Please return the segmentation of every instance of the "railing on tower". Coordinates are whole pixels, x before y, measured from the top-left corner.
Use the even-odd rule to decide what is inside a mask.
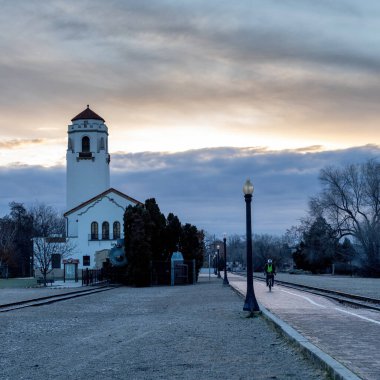
[[[82,159],[87,160],[91,159],[94,160],[94,156],[92,152],[78,152],[76,157],[77,161],[82,160]]]

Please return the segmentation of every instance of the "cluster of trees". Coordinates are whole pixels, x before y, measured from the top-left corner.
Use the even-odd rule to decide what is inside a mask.
[[[334,267],[335,273],[350,274],[357,274],[369,276],[380,276],[380,163],[375,160],[369,160],[361,164],[351,164],[339,168],[331,166],[322,169],[319,177],[322,189],[320,193],[310,199],[308,216],[302,220],[300,225],[291,227],[282,238],[270,235],[254,235],[253,240],[253,261],[255,271],[261,271],[268,257],[273,259],[279,269],[291,266],[292,259],[297,268],[317,273],[330,273]],[[228,238],[227,249],[227,261],[245,264],[246,258],[246,245],[245,236],[234,235]],[[212,237],[208,237],[209,254],[214,255],[215,245],[212,241]]]
[[[341,168],[331,166],[323,169],[320,174],[320,180],[323,190],[309,201],[309,216],[303,220],[300,226],[291,228],[287,234],[290,241],[298,241],[294,255],[294,259],[297,267],[317,273],[325,272],[333,264],[343,272],[353,272],[370,276],[380,276],[380,163],[374,160],[370,160],[362,164],[351,164]]]
[[[290,228],[283,238],[267,235],[255,235],[253,241],[255,270],[261,271],[267,259],[271,257],[279,268],[288,265],[293,250],[293,258],[297,268],[319,273],[330,271],[333,263],[338,273],[358,273],[371,276],[380,276],[380,163],[374,160],[370,160],[362,164],[351,164],[341,168],[331,167],[324,168],[320,174],[322,191],[310,200],[308,217],[301,221],[301,225]],[[137,286],[149,285],[151,280],[151,263],[155,261],[167,262],[175,251],[181,251],[185,260],[195,260],[197,273],[202,265],[205,248],[205,240],[204,233],[191,224],[182,225],[177,216],[170,213],[166,218],[161,212],[154,198],[146,200],[145,205],[129,206],[124,214],[125,243],[128,262],[126,273],[129,282]],[[69,244],[62,244],[62,240],[53,241],[52,237],[65,237],[64,219],[61,214],[49,206],[41,204],[26,209],[23,204],[12,202],[10,206],[10,214],[0,218],[0,275],[4,275],[4,267],[10,276],[31,276],[33,272],[32,259],[45,278],[50,271],[52,258],[55,253],[68,257],[73,249]],[[228,238],[227,249],[229,261],[245,264],[246,256],[246,244],[245,237],[235,235]],[[33,242],[35,247],[33,256]]]
[[[66,239],[62,240],[65,235],[65,229],[64,218],[58,211],[51,207],[44,204],[37,204],[27,209],[24,205],[20,203],[13,202],[9,204],[10,210],[9,214],[0,219],[0,265],[3,277],[24,277],[33,275],[34,267],[38,268],[45,279],[47,275],[51,270],[51,263],[54,254],[60,254],[62,258],[71,254],[72,247],[66,243]],[[61,239],[53,239],[61,236]]]
[[[137,286],[149,286],[151,282],[151,268],[152,262],[170,262],[171,256],[173,252],[177,251],[181,252],[185,260],[195,260],[196,266],[197,275],[203,264],[204,244],[204,234],[191,224],[182,225],[178,217],[171,213],[166,217],[161,212],[154,198],[145,201],[144,205],[129,206],[126,210],[124,216],[124,225],[125,247],[128,264],[126,268],[126,276],[128,283]]]
[[[265,264],[270,257],[276,265],[277,269],[283,269],[288,268],[291,264],[291,251],[289,247],[282,237],[278,237],[270,235],[264,234],[262,235],[255,235],[253,239],[254,248],[254,252],[255,252],[253,261],[255,270],[259,271],[263,271]]]
[[[267,234],[257,234],[253,236],[253,261],[254,271],[263,271],[267,259],[270,258],[275,261],[277,268],[287,268],[292,263],[291,251],[287,243],[283,238]],[[233,235],[227,238],[227,262],[232,263],[239,263],[244,266],[246,265],[246,236]],[[211,235],[206,238],[208,242],[207,246],[209,250],[208,254],[214,257],[215,251],[215,246],[214,239]],[[220,270],[224,269],[224,259],[222,255],[219,261]]]
[[[302,234],[302,238],[299,244],[296,245],[293,257],[296,267],[314,273],[323,273],[331,271],[333,264],[337,273],[352,273],[353,269],[352,262],[355,256],[355,250],[353,245],[347,237],[341,242],[332,228],[323,217],[319,216],[305,230]]]

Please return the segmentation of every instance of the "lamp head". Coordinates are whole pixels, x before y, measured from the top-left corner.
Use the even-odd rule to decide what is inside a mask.
[[[244,185],[243,188],[243,193],[246,195],[252,195],[254,190],[253,184],[251,183],[250,179],[247,179],[247,180]]]

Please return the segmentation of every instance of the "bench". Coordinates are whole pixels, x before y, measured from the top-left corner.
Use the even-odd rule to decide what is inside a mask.
[[[37,278],[37,284],[42,285],[40,284],[44,284],[44,280],[41,276],[40,278]],[[54,279],[48,278],[46,280],[46,284],[49,284],[49,282],[51,286],[54,282]]]

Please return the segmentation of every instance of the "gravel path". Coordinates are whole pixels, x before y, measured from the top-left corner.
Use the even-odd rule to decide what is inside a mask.
[[[23,309],[0,314],[0,339],[1,343],[0,372],[1,379],[126,379],[309,379],[326,379],[325,374],[295,350],[267,324],[263,318],[246,318],[246,314],[242,311],[243,301],[231,288],[223,287],[220,280],[201,277],[198,285],[177,287],[157,287],[137,289],[124,287],[93,295],[39,307]]]

